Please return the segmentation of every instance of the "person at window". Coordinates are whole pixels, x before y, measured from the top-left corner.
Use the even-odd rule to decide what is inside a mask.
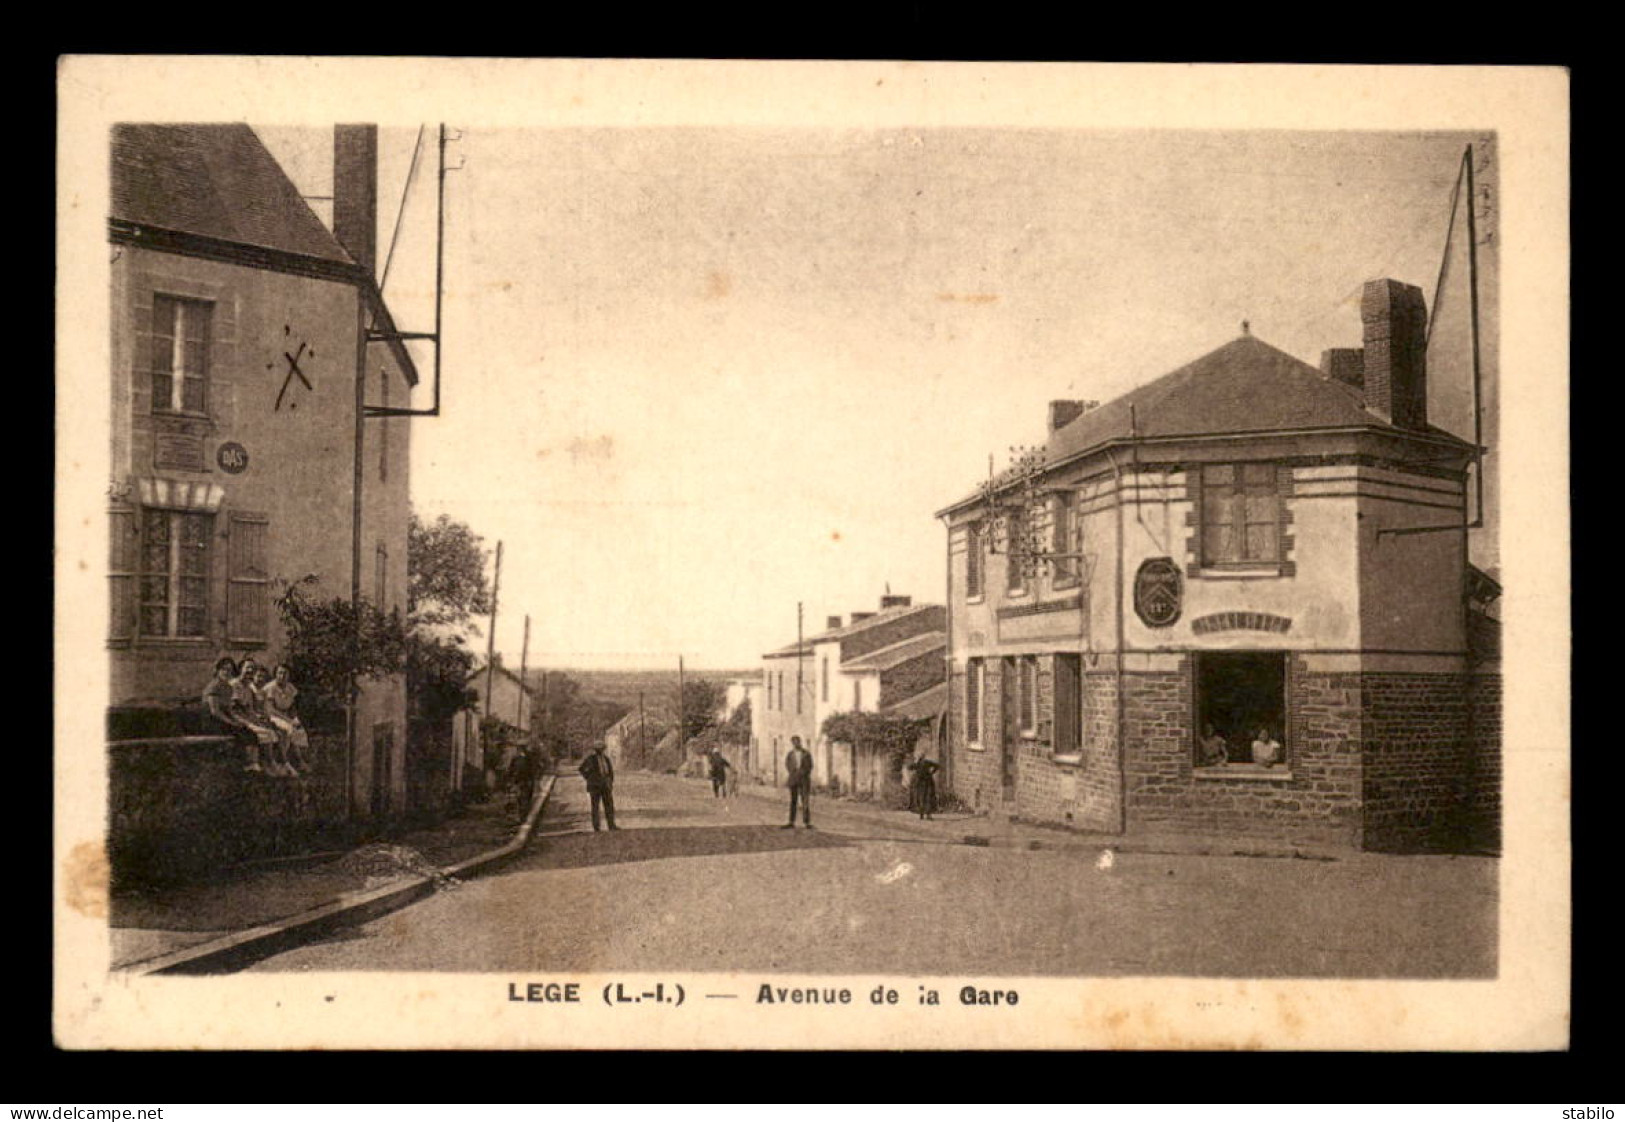
[[[1253,762],[1268,768],[1285,761],[1282,746],[1272,735],[1269,727],[1261,727],[1252,745]]]
[[[922,820],[932,820],[936,806],[935,774],[941,765],[921,755],[913,764],[911,800],[913,808]]]
[[[256,763],[247,770],[261,771],[269,777],[284,778],[295,774],[287,767],[282,750],[281,737],[265,715],[263,703],[258,692],[258,666],[252,658],[245,658],[241,664],[238,676],[232,684],[231,714],[257,741],[264,764],[263,769]]]
[[[721,753],[720,748],[713,746],[708,754],[709,775],[713,788],[713,795],[717,798],[725,798],[728,793],[727,785],[728,773],[732,770],[732,766]]]
[[[1210,723],[1205,726],[1205,732],[1199,743],[1199,765],[1204,767],[1221,766],[1228,762],[1228,745],[1224,738],[1217,733],[1213,725]]]
[[[238,668],[234,660],[227,656],[217,660],[213,677],[202,693],[202,701],[206,710],[218,725],[243,747],[247,756],[246,772],[261,772],[260,753],[261,740],[237,714],[235,705]]]
[[[295,705],[298,689],[292,682],[287,664],[277,664],[272,679],[259,690],[266,714],[273,728],[278,731],[285,746],[289,764],[297,774],[309,774],[313,766],[308,736],[295,709]]]

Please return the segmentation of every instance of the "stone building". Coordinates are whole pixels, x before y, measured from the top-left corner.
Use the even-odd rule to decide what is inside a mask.
[[[1211,832],[1362,846],[1458,845],[1493,833],[1499,812],[1499,665],[1468,632],[1487,587],[1468,561],[1467,475],[1474,446],[1427,422],[1427,314],[1420,289],[1383,279],[1363,289],[1364,349],[1327,351],[1319,370],[1247,334],[1101,407],[1052,402],[1047,444],[1009,472],[947,509],[950,680],[948,784],[967,804],[1022,819],[1111,832]]]
[[[220,655],[276,662],[286,647],[273,599],[289,584],[314,577],[306,587],[319,600],[358,599],[404,613],[407,579],[409,420],[367,415],[372,406],[403,406],[418,376],[376,284],[377,140],[373,126],[342,126],[333,131],[333,228],[324,225],[252,129],[243,125],[121,125],[111,135],[112,440],[109,651],[114,707],[195,702]],[[406,810],[406,697],[403,677],[364,681],[349,727],[322,744],[323,761],[336,767],[339,817],[387,816]]]
[[[796,643],[764,655],[759,707],[753,700],[752,736],[757,748],[752,755],[756,777],[778,785],[791,736],[799,736],[814,759],[814,785],[823,788],[848,789],[857,784],[857,776],[872,774],[871,762],[856,758],[850,745],[831,743],[822,733],[825,718],[840,712],[881,712],[944,681],[947,613],[943,605],[913,605],[910,596],[884,595],[878,612],[853,612],[844,625],[840,616],[829,616],[825,629]]]

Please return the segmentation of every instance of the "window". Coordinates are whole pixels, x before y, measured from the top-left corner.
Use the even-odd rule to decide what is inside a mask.
[[[1266,761],[1255,758],[1254,745],[1277,744],[1275,766],[1287,764],[1285,654],[1278,652],[1217,652],[1196,654],[1197,709],[1195,763],[1198,768],[1220,768],[1240,765],[1263,766]]]
[[[966,552],[967,578],[966,593],[968,599],[978,599],[984,595],[984,551],[983,532],[981,524],[972,522],[966,526]]]
[[[1019,714],[1022,731],[1030,733],[1035,731],[1037,726],[1037,656],[1023,656],[1019,662]]]
[[[1237,465],[1205,465],[1201,470],[1202,563],[1207,565],[1274,563],[1279,561],[1279,491],[1275,464],[1250,463]]]
[[[207,406],[208,353],[212,304],[156,294],[153,307],[152,369],[153,373],[152,399],[154,412],[178,412],[205,413]]]
[[[779,704],[778,708],[782,711],[786,708],[783,696],[784,690],[784,675],[782,671],[778,672],[777,688]]]
[[[966,690],[965,713],[966,739],[968,743],[980,743],[982,739],[982,704],[984,668],[983,659],[972,659],[967,661],[966,676]]]
[[[861,680],[854,679],[853,684],[853,707],[854,711],[861,711],[862,707],[862,684]]]
[[[208,515],[148,508],[143,511],[140,590],[138,615],[140,634],[146,637],[202,638],[206,636],[209,567],[213,517]]]
[[[1060,757],[1075,757],[1081,754],[1083,739],[1083,681],[1081,656],[1074,654],[1056,654],[1052,673],[1053,712],[1052,753]]]
[[[773,707],[773,680],[771,672],[764,671],[765,708],[770,709]]]
[[[1051,552],[1057,555],[1053,561],[1052,584],[1058,588],[1076,583],[1079,571],[1078,557],[1062,555],[1079,553],[1081,544],[1078,540],[1077,496],[1069,491],[1051,497]]]
[[[829,700],[829,660],[828,656],[824,656],[821,661],[821,700],[827,703]]]
[[[1009,593],[1020,593],[1026,590],[1026,569],[1028,562],[1028,544],[1026,540],[1028,528],[1028,517],[1024,510],[1014,510],[1007,516],[1006,545],[1006,586]]]

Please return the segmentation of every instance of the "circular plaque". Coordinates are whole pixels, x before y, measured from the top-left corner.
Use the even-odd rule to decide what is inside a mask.
[[[234,441],[222,443],[217,450],[216,460],[220,469],[230,474],[238,474],[244,471],[249,463],[249,454],[242,444]]]
[[[1149,627],[1167,627],[1179,620],[1182,609],[1182,574],[1171,558],[1151,558],[1142,563],[1136,575],[1134,585],[1134,607],[1139,618]]]

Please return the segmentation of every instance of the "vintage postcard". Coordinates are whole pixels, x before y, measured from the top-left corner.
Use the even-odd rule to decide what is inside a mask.
[[[1484,68],[66,57],[59,68],[55,1036],[64,1048],[789,1048],[1547,1050],[1569,1045],[1568,78],[1561,70]]]

